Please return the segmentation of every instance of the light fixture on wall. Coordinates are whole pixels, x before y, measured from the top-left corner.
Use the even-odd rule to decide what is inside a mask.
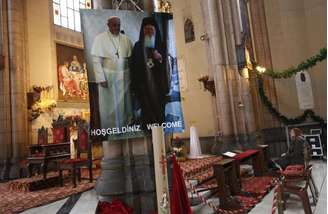
[[[244,108],[245,107],[243,103],[241,102],[242,101],[238,102],[238,108]]]
[[[205,33],[201,35],[200,38],[201,41],[209,40],[208,34],[206,33]]]
[[[215,89],[215,83],[213,78],[211,78],[207,75],[203,76],[202,75],[199,79],[198,77],[198,81],[203,83],[204,90],[206,91],[206,90],[212,93],[210,94],[213,96],[217,95],[216,94]]]
[[[256,65],[256,70],[260,73],[264,73],[266,70],[266,68],[258,65],[257,67]]]

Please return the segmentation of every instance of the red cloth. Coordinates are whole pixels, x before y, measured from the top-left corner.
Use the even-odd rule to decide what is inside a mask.
[[[79,146],[82,151],[86,151],[88,148],[88,134],[84,129],[83,131],[79,133],[79,139],[78,137],[79,142]]]
[[[69,164],[77,163],[87,161],[87,159],[83,158],[81,159],[66,159],[62,161],[62,163]]]
[[[185,184],[184,178],[183,178],[181,170],[178,164],[175,156],[172,157],[173,164],[173,168],[172,185],[173,183],[171,194],[171,201],[170,199],[171,204],[170,209],[171,207],[171,214],[192,214],[192,213]]]
[[[99,202],[98,206],[100,214],[132,214],[134,213],[132,208],[128,207],[129,206],[124,205],[122,201],[118,199],[115,199],[111,202],[113,203],[105,202]]]
[[[248,150],[239,154],[238,154],[232,158],[236,159],[234,160],[238,160],[238,161],[248,157],[252,155],[257,153],[258,152],[260,151],[251,149],[249,150]]]
[[[293,177],[301,177],[305,175],[304,165],[290,165],[286,167],[286,169],[281,173],[288,178]]]
[[[38,144],[41,145],[46,144],[46,140],[42,137],[39,137],[38,140]]]
[[[62,128],[54,128],[53,131],[53,143],[55,144],[64,142],[65,134],[65,128],[61,127]]]
[[[34,154],[30,155],[33,157],[43,157],[46,155],[43,153],[39,152]]]
[[[304,170],[304,165],[300,164],[294,164],[296,165],[291,165],[287,166],[285,170]]]

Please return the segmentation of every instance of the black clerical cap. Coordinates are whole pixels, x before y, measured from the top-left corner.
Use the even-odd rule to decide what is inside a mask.
[[[152,17],[145,17],[142,22],[142,26],[148,25],[157,26],[157,24],[154,18]]]

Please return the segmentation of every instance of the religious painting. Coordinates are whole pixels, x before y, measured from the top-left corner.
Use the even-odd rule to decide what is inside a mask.
[[[132,11],[112,10],[81,10],[81,18],[89,85],[90,101],[90,112],[91,136],[112,140],[151,135],[151,128],[155,126],[162,126],[165,133],[180,132],[184,130],[184,124],[181,103],[178,66],[176,52],[175,35],[172,15],[161,13],[150,13]]]
[[[192,20],[189,18],[187,18],[184,23],[184,27],[185,41],[187,43],[194,41],[195,39],[194,26]]]
[[[58,88],[58,100],[62,101],[75,102],[84,102],[88,101],[88,88],[87,71],[87,67],[84,58],[84,54],[82,49],[71,47],[56,43],[57,63]]]

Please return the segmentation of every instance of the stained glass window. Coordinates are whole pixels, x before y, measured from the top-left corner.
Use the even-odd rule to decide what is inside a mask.
[[[91,9],[92,7],[92,0],[53,0],[53,6],[54,24],[80,32],[81,30],[80,14],[79,9]]]

